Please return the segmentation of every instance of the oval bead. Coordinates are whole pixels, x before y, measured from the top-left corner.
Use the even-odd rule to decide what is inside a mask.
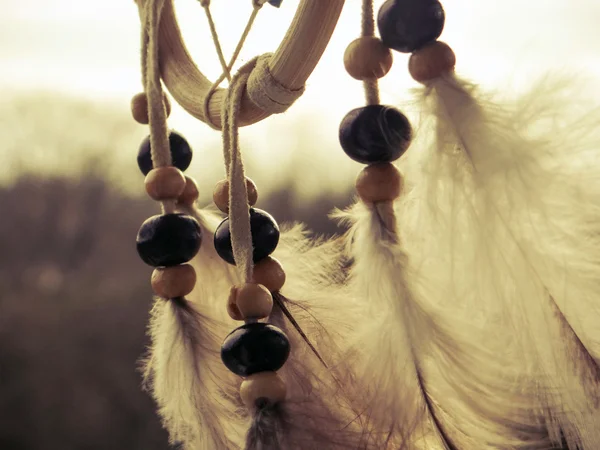
[[[442,33],[445,21],[445,12],[440,2],[436,0],[387,0],[378,11],[377,23],[381,39],[386,46],[399,52],[410,53],[436,40]]]
[[[340,143],[344,151],[351,159],[364,164],[368,164],[380,162],[390,162],[399,158],[406,150],[410,144],[412,136],[412,129],[407,117],[395,108],[382,105],[368,105],[351,111],[345,116],[340,125],[339,134]]]
[[[238,288],[236,295],[236,303],[237,307],[244,319],[262,319],[268,317],[271,313],[273,305],[273,298],[269,290],[263,285],[255,283],[246,283]]]
[[[240,387],[240,396],[245,405],[249,408],[256,407],[258,401],[264,401],[272,405],[285,400],[287,393],[287,389],[285,381],[275,372],[270,371],[268,372],[261,372],[251,375],[244,380]]]
[[[251,207],[249,211],[250,217],[250,222],[253,250],[253,262],[257,263],[272,253],[276,248],[279,241],[280,234],[278,225],[273,217],[265,211]],[[231,240],[230,225],[229,218],[225,218],[217,228],[214,235],[214,246],[219,256],[224,260],[230,264],[235,265]]]
[[[168,214],[153,216],[146,220],[141,226],[136,239],[136,245],[138,253],[143,261],[152,267],[173,266],[185,263],[192,259],[200,249],[201,241],[201,229],[199,224],[193,217],[182,214]]]
[[[178,204],[186,206],[192,206],[199,197],[199,192],[197,184],[195,180],[191,177],[185,175],[185,186],[183,191],[177,200]]]
[[[290,353],[290,344],[286,335],[278,328],[270,324],[256,322],[247,324],[236,329],[229,334],[224,341],[221,348],[221,358],[226,367],[232,372],[241,376],[249,376],[255,373],[267,371],[276,371],[284,365]]]
[[[218,209],[225,213],[228,213],[229,207],[229,181],[225,179],[220,181],[217,183],[213,192],[213,200]],[[254,206],[258,199],[258,192],[255,183],[250,179],[246,177],[246,184],[248,199],[248,203],[250,206]]]
[[[284,286],[286,279],[286,274],[282,266],[278,260],[270,256],[268,256],[257,263],[254,267],[252,277],[253,282],[263,285],[271,292],[277,292]]]
[[[148,101],[146,93],[142,92],[134,96],[131,101],[131,112],[133,117],[135,121],[141,124],[145,125],[149,124]],[[163,91],[163,102],[164,104],[166,117],[168,118],[171,112],[171,105],[167,95]]]
[[[227,304],[227,311],[230,317],[234,320],[243,322],[244,318],[238,308],[236,303],[237,293],[240,286],[232,286],[228,297]]]
[[[170,200],[175,200],[183,193],[186,183],[185,177],[181,171],[175,167],[171,166],[154,168],[146,175],[145,184],[146,191],[151,198],[157,201]]]
[[[180,134],[174,131],[170,131],[169,136],[169,142],[172,159],[172,165],[184,172],[190,165],[192,158],[192,150],[186,139]],[[137,158],[138,166],[143,174],[146,175],[153,169],[153,164],[151,154],[151,149],[150,136],[147,136],[142,142],[139,149]]]
[[[393,57],[389,48],[385,46],[379,38],[372,36],[363,36],[351,42],[346,49],[344,56],[344,66],[349,75],[358,80],[376,79],[381,78],[387,74],[392,67]]]
[[[168,299],[172,298],[183,297],[192,292],[196,283],[196,273],[193,267],[187,264],[170,267],[157,268],[152,272],[151,282],[152,288],[157,296]]]
[[[359,174],[356,180],[356,189],[359,196],[364,203],[376,203],[388,201],[392,201],[400,196],[402,185],[402,178],[398,169],[392,163],[384,163],[371,165],[363,169]]]
[[[434,79],[453,71],[456,63],[456,57],[452,49],[445,43],[437,41],[414,52],[409,59],[409,71],[414,80],[423,83]]]

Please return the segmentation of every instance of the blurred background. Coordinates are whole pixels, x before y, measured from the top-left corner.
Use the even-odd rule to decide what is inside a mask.
[[[143,179],[136,166],[137,146],[148,130],[130,119],[129,98],[141,90],[139,70],[139,19],[132,0],[85,2],[78,0],[0,0],[0,449],[5,450],[120,450],[169,448],[151,399],[141,391],[137,362],[146,345],[145,328],[151,302],[150,271],[136,256],[134,241],[140,222],[157,212],[157,206],[143,195]],[[352,201],[353,179],[360,166],[345,157],[337,142],[337,124],[347,111],[362,104],[361,85],[343,72],[342,56],[345,46],[359,34],[359,0],[349,0],[328,50],[309,83],[306,94],[288,112],[241,131],[249,176],[257,182],[261,196],[259,206],[271,212],[279,222],[304,221],[316,232],[330,234],[338,231],[326,215],[332,208],[345,206]],[[586,75],[599,87],[600,73],[600,3],[595,0],[446,0],[447,24],[442,38],[456,49],[459,73],[492,89],[514,95],[548,71]],[[223,175],[219,134],[175,107],[168,125],[187,136],[196,153],[188,174],[196,178],[201,188],[200,204],[209,204],[213,186]],[[195,0],[176,0],[175,4],[187,44],[201,69],[213,80],[220,72],[201,8]],[[299,0],[284,0],[281,10],[265,6],[241,56],[241,62],[257,54],[274,50],[288,27]],[[231,53],[250,12],[250,0],[213,0],[213,11],[226,54]],[[406,71],[407,55],[396,54],[394,70],[382,81],[382,99],[389,104],[410,105],[412,83]],[[600,89],[591,89],[590,98],[600,97]],[[406,106],[409,115],[417,116],[415,106]]]

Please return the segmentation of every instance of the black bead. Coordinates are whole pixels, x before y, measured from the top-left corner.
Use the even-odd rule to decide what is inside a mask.
[[[192,159],[192,150],[186,139],[180,134],[174,131],[170,131],[169,138],[169,142],[172,159],[172,165],[184,172],[189,166]],[[137,158],[138,165],[142,173],[146,175],[153,169],[153,165],[151,155],[151,150],[150,135],[141,142]]]
[[[290,353],[290,343],[284,332],[271,324],[261,323],[249,323],[236,329],[229,334],[224,341],[221,348],[221,358],[226,367],[232,372],[240,376],[248,376],[255,373],[266,371],[276,371],[284,365]]]
[[[380,105],[370,105],[349,111],[340,124],[339,135],[340,144],[347,155],[355,161],[365,164],[394,161],[402,156],[410,144],[412,136],[412,129],[409,121],[401,112],[392,107]]]
[[[182,214],[167,214],[153,216],[146,220],[140,228],[136,240],[138,254],[145,263],[154,267],[179,265],[189,261],[196,255],[200,248],[201,242],[201,227],[193,217]]]
[[[251,207],[249,211],[250,217],[250,222],[253,250],[253,262],[256,263],[268,256],[275,250],[279,241],[280,234],[278,225],[273,217],[265,211]],[[231,240],[230,225],[229,218],[225,218],[217,228],[214,235],[214,246],[219,256],[228,263],[235,265]]]
[[[379,10],[377,21],[380,37],[386,46],[399,52],[410,53],[436,40],[441,35],[445,21],[445,14],[442,6],[438,0],[387,0]]]

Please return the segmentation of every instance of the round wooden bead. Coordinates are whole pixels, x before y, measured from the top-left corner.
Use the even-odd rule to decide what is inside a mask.
[[[412,129],[409,121],[400,111],[392,107],[381,105],[367,105],[369,106],[354,109],[345,116],[340,125],[339,134],[340,144],[347,155],[355,161],[365,164],[381,162],[390,162],[400,158],[410,144],[412,136]]]
[[[270,324],[256,322],[246,324],[236,329],[229,334],[224,341],[221,348],[221,358],[226,367],[232,372],[240,376],[249,376],[255,373],[267,371],[277,371],[285,364],[290,352],[290,346],[288,338],[282,330]]]
[[[229,209],[229,180],[221,180],[216,185],[213,194],[213,200],[215,204],[222,212],[227,213]],[[248,197],[248,202],[250,206],[254,206],[258,199],[258,194],[256,184],[250,179],[246,177],[246,185]]]
[[[282,288],[286,280],[286,274],[282,266],[278,260],[270,256],[268,256],[260,261],[254,266],[252,278],[253,282],[263,285],[271,292],[277,292]]]
[[[139,93],[134,96],[131,101],[131,109],[132,115],[135,121],[146,126],[149,122],[148,103],[148,99],[146,93]],[[171,110],[171,105],[168,96],[163,91],[163,104],[164,102],[166,116],[169,117]]]
[[[274,218],[266,212],[255,208],[250,208],[249,212],[250,216],[250,222],[253,251],[253,262],[257,263],[269,255],[274,251],[278,244],[280,235],[279,228]],[[214,235],[214,245],[218,255],[224,260],[230,264],[235,265],[231,240],[229,218],[225,218],[217,228]]]
[[[136,245],[138,253],[144,262],[152,267],[173,266],[185,263],[192,259],[200,249],[201,241],[201,229],[199,224],[193,217],[182,214],[167,214],[153,216],[146,220],[141,226],[136,239]]]
[[[434,41],[441,35],[445,21],[445,14],[442,6],[438,0],[387,0],[380,8],[377,19],[379,33],[383,42],[386,46],[399,52],[410,53]]]
[[[447,44],[437,41],[414,52],[409,59],[409,71],[412,77],[417,81],[423,83],[436,78],[453,71],[456,63],[456,58],[452,49]]]
[[[171,166],[161,167],[151,170],[146,177],[145,182],[146,191],[151,198],[158,201],[167,200],[173,200],[178,198],[184,191],[186,183],[185,177],[181,171],[175,167]]]
[[[227,303],[227,310],[230,317],[234,320],[243,321],[244,317],[239,310],[236,302],[239,286],[231,286],[230,292]]]
[[[196,273],[193,267],[188,264],[155,269],[152,274],[151,281],[152,288],[157,296],[168,299],[186,296],[193,291],[196,281]]]
[[[236,303],[239,310],[244,319],[260,319],[268,317],[271,313],[273,305],[273,298],[269,290],[263,285],[255,283],[246,283],[237,289]]]
[[[393,60],[392,53],[389,48],[385,46],[379,38],[372,36],[363,36],[350,43],[344,54],[344,66],[349,75],[356,79],[361,80],[381,78],[387,74],[392,66]]]
[[[401,175],[398,169],[392,163],[381,163],[368,166],[361,171],[358,176],[356,182],[356,189],[359,196],[364,203],[376,203],[380,202],[391,201],[399,197],[401,192],[403,183]]]
[[[258,401],[265,401],[272,405],[285,400],[287,393],[287,389],[286,384],[282,378],[275,372],[270,371],[268,372],[261,372],[251,375],[244,380],[240,387],[240,396],[245,405],[249,408],[255,407]]]
[[[189,166],[192,159],[192,150],[186,139],[180,134],[174,131],[170,131],[169,136],[169,143],[172,160],[172,165],[184,172]],[[142,173],[146,175],[152,170],[153,164],[151,154],[151,147],[150,136],[147,136],[142,142],[139,149],[137,159],[138,165]]]
[[[185,175],[185,186],[183,191],[180,195],[177,200],[178,204],[188,206],[192,206],[199,197],[199,192],[197,184],[195,180],[191,177]]]

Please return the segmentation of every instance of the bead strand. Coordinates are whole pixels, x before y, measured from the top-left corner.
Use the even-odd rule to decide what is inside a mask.
[[[138,231],[136,242],[138,254],[145,263],[155,268],[151,277],[151,286],[157,296],[166,299],[180,299],[191,293],[196,283],[196,273],[193,267],[187,263],[196,255],[201,246],[202,236],[200,225],[193,217],[180,213],[170,212],[151,217],[144,222]],[[137,163],[141,172],[145,177],[145,191],[154,200],[176,206],[192,207],[198,196],[197,183],[190,177],[183,174],[191,163],[193,152],[188,142],[181,134],[171,130],[168,136],[169,149],[172,165],[159,167],[153,167],[151,140],[151,135],[147,136],[140,145],[137,157]],[[140,124],[149,125],[148,97],[145,92],[133,96],[131,103],[132,117]],[[166,119],[170,116],[171,107],[167,96],[163,92],[163,101]]]
[[[362,36],[347,47],[344,56],[344,65],[349,75],[356,79],[363,81],[368,105],[351,110],[341,121],[339,132],[339,138],[342,149],[352,159],[367,166],[358,176],[356,182],[357,193],[364,203],[373,204],[392,201],[400,195],[402,186],[402,179],[399,171],[392,163],[403,155],[409,147],[412,137],[412,128],[408,119],[396,108],[373,102],[374,95],[370,92],[376,84],[378,79],[386,75],[391,69],[393,60],[388,38],[374,36],[372,24],[373,18],[373,0],[363,0],[363,19]]]
[[[271,324],[259,322],[270,317],[273,306],[273,292],[279,291],[285,283],[285,273],[280,263],[269,255],[275,250],[279,240],[279,228],[274,218],[264,211],[253,207],[258,199],[258,191],[253,181],[246,177],[253,253],[254,270],[250,281],[241,285],[232,286],[227,302],[227,312],[233,320],[246,322],[234,330],[224,340],[221,350],[221,356],[224,363],[233,373],[244,377],[240,387],[240,396],[245,405],[251,409],[274,404],[285,400],[287,390],[285,382],[276,372],[285,364],[290,352],[289,340],[283,331]],[[214,237],[215,248],[220,257],[229,264],[235,264],[229,227],[229,219],[225,218],[216,230]],[[213,195],[214,203],[222,212],[229,213],[229,181],[223,180],[217,183]]]
[[[411,54],[408,65],[409,71],[414,80],[424,84],[447,73],[451,73],[454,69],[456,62],[455,54],[448,45],[438,40],[443,30],[445,22],[445,12],[439,0],[387,0],[380,8],[377,21],[380,34],[385,45],[394,50]]]

